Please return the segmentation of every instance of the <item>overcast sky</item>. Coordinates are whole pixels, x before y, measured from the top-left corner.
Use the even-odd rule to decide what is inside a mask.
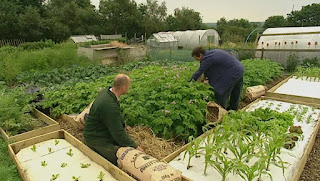
[[[200,13],[205,23],[212,22],[217,22],[221,17],[225,17],[227,20],[244,18],[252,22],[263,22],[270,16],[278,15],[282,15],[286,17],[286,14],[290,13],[292,9],[297,10],[301,10],[301,7],[307,5],[314,3],[320,3],[320,0],[158,0],[158,2],[166,1],[167,11],[168,14],[173,14],[173,10],[176,8],[187,7],[191,8]],[[92,4],[98,6],[100,0],[91,0]],[[138,4],[147,2],[145,0],[135,0]]]

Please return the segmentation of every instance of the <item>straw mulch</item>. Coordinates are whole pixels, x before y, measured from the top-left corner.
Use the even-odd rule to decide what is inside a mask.
[[[127,130],[129,134],[129,135],[133,138],[135,142],[143,148],[146,153],[160,160],[177,150],[183,146],[182,142],[178,144],[172,141],[164,140],[166,139],[159,138],[153,133],[152,129],[145,126],[135,126]]]

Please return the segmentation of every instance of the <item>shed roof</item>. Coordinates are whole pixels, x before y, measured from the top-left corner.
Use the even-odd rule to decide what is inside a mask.
[[[96,37],[93,35],[72,35],[71,38],[74,42],[75,43],[87,42],[92,41],[97,41]]]
[[[154,33],[153,35],[154,37],[157,41],[162,43],[167,42],[175,42],[177,41],[171,33],[164,32],[160,32],[158,33]]]

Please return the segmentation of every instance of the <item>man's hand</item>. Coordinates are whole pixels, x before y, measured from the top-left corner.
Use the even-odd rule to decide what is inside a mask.
[[[140,151],[145,152],[143,148],[139,146],[136,148],[136,149]]]

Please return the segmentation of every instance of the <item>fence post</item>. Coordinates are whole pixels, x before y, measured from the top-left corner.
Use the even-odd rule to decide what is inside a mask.
[[[261,51],[261,61],[263,59],[264,55],[264,48],[262,48]]]

